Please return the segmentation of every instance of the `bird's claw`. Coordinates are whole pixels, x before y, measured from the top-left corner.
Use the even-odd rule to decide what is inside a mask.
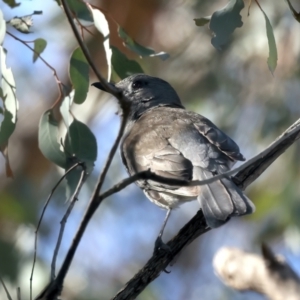
[[[155,254],[161,251],[167,252],[169,254],[173,256],[171,248],[166,244],[163,242],[160,236],[158,236],[155,242],[155,244],[153,254]],[[172,271],[167,271],[165,268],[163,271],[168,274]]]
[[[154,253],[153,254],[157,252],[162,250],[171,254],[172,254],[172,250],[171,249],[167,244],[163,242],[160,236],[158,236],[155,242],[154,251]]]

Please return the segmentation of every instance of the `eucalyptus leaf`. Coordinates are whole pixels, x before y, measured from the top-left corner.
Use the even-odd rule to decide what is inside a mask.
[[[109,37],[110,33],[108,23],[105,16],[99,9],[95,9],[90,6],[92,5],[87,4],[92,14],[94,22],[94,24],[97,30],[103,35],[104,39],[104,44],[103,42],[108,68],[108,79],[106,80],[110,81],[111,77],[111,68],[112,70],[111,64],[112,50],[111,50]]]
[[[81,166],[79,166],[77,167],[67,174],[65,178],[67,183],[66,188],[66,199],[69,200],[74,193],[79,183],[80,177],[81,179],[81,174],[83,170]],[[72,167],[72,166],[78,162],[71,158],[67,159],[67,164],[66,171]]]
[[[44,156],[49,160],[59,166],[65,169],[66,167],[66,155],[60,149],[60,145],[58,142],[59,134],[58,127],[58,123],[55,119],[53,115],[53,111],[50,109],[45,112],[40,119],[38,137],[38,141],[39,147]]]
[[[64,143],[65,152],[67,156],[67,163],[66,170],[72,167],[75,163],[81,162],[85,164],[87,174],[89,174],[93,171],[94,163],[97,158],[97,144],[96,139],[94,135],[88,127],[83,123],[75,119],[74,119],[67,132]],[[82,167],[78,167],[76,168],[66,175],[67,186],[66,189],[66,196],[68,200],[73,194],[79,182],[81,175]]]
[[[264,16],[266,24],[266,30],[269,48],[269,55],[267,61],[268,66],[271,73],[273,74],[276,68],[277,64],[278,57],[276,43],[274,34],[272,26],[266,14],[260,6],[260,8]]]
[[[124,45],[132,51],[137,54],[141,57],[148,57],[146,56],[153,57],[158,57],[162,60],[166,60],[169,56],[170,55],[165,52],[156,52],[151,48],[145,47],[141,45],[134,40],[125,32],[123,28],[119,26],[118,28],[118,32],[119,36],[123,39],[124,43]]]
[[[72,90],[72,92],[64,98],[60,106],[60,112],[62,116],[64,123],[67,128],[68,129],[70,125],[70,109],[74,99],[75,91],[76,90]]]
[[[3,0],[3,2],[10,6],[12,8],[14,8],[20,5],[22,3],[18,3],[14,0]]]
[[[141,67],[136,61],[130,60],[126,57],[126,55],[121,52],[115,47],[111,46],[112,52],[112,63],[113,69],[120,78],[123,79],[129,76],[130,75],[138,73],[144,73],[142,68]]]
[[[6,32],[6,23],[3,17],[3,14],[1,10],[0,11],[0,45],[2,45]]]
[[[71,57],[70,62],[70,66],[69,71],[70,79],[72,83],[75,90],[74,101],[77,104],[82,104],[85,100],[86,99],[89,87],[89,66],[87,61],[81,49],[82,48],[77,47],[74,51]]]
[[[47,45],[47,41],[41,38],[37,38],[39,39],[34,40],[34,48],[35,52],[33,54],[33,62],[35,62],[38,58],[40,54],[44,51]]]
[[[80,0],[66,0],[69,7],[72,13],[79,19],[81,19],[89,22],[93,22],[93,20],[89,10],[84,2]],[[59,3],[58,0],[57,2]]]
[[[74,119],[69,128],[68,133],[66,136],[64,145],[66,154],[67,152],[69,157],[73,157],[82,162],[95,162],[97,158],[97,144],[96,139],[94,135],[90,129],[83,123],[75,119]]]
[[[14,176],[10,163],[8,152],[8,141],[6,142],[1,144],[0,149],[4,157],[5,161],[6,177],[11,178],[15,177]]]
[[[14,77],[11,68],[7,68],[6,63],[6,55],[4,50],[2,46],[0,46],[0,64],[1,68],[0,73],[2,74],[1,85],[2,90],[1,92],[3,101],[3,105],[4,113],[3,111],[4,118],[1,124],[0,129],[0,146],[6,143],[16,127],[18,106],[18,101],[16,97],[16,90]]]
[[[228,42],[231,36],[235,29],[240,27],[244,24],[241,19],[240,11],[244,8],[244,0],[230,0],[228,4],[222,9],[213,13],[212,17],[211,15],[210,28],[214,32],[214,36],[211,41],[212,45],[218,50],[221,50],[224,45]]]

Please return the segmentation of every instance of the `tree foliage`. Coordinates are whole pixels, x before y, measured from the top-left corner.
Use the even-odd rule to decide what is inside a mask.
[[[105,188],[112,186],[125,175],[117,161],[110,164],[116,149],[109,151],[109,140],[113,145],[112,125],[105,124],[105,119],[113,113],[104,99],[104,94],[98,95],[90,86],[99,74],[107,81],[117,81],[135,73],[147,72],[170,81],[184,98],[184,104],[190,109],[208,112],[208,117],[214,119],[219,126],[236,136],[244,145],[247,156],[256,154],[299,117],[299,68],[296,62],[300,59],[295,37],[299,29],[299,14],[290,0],[276,8],[273,2],[230,0],[223,8],[217,0],[209,4],[199,1],[190,1],[173,9],[171,2],[164,5],[156,1],[147,1],[142,5],[129,0],[121,4],[113,4],[106,1],[89,3],[80,0],[48,1],[30,4],[30,13],[23,2],[3,0],[0,10],[0,71],[1,79],[0,96],[2,103],[0,110],[0,150],[4,156],[0,210],[0,221],[5,225],[0,237],[1,253],[7,253],[11,247],[15,253],[6,259],[11,262],[16,257],[10,268],[0,264],[0,275],[6,283],[16,284],[17,273],[32,263],[33,242],[25,252],[24,245],[14,246],[21,230],[32,237],[42,209],[41,201],[49,194],[58,179],[65,173],[64,185],[59,186],[53,200],[54,209],[48,208],[55,217],[51,219],[46,213],[38,233],[42,241],[35,254],[44,278],[51,259],[46,246],[60,248],[58,263],[62,261],[81,219],[74,217],[73,232],[64,231],[66,221],[78,198],[80,202],[94,191],[99,194],[106,177]],[[275,172],[267,173],[250,191],[250,197],[256,203],[257,213],[248,220],[250,231],[251,240],[243,243],[249,247],[257,242],[285,237],[289,246],[293,245],[291,235],[300,236],[298,219],[300,210],[298,180],[300,176],[297,155],[300,146],[296,144],[279,162]],[[86,300],[103,293],[103,298],[110,297],[136,272],[131,272],[129,277],[119,270],[136,269],[144,264],[134,259],[136,251],[132,250],[127,257],[131,263],[107,264],[106,268],[116,275],[107,277],[109,282],[105,284],[105,274],[86,285],[92,289],[78,288],[74,294],[67,291],[73,282],[68,282],[65,292],[70,300],[83,293]],[[133,190],[124,204],[115,204],[117,196],[106,202],[118,221],[120,232],[131,220],[139,227],[141,217],[123,216],[124,210],[130,206],[137,216],[149,209],[137,190]],[[197,254],[195,249],[191,258],[186,257],[181,260],[172,280],[178,282],[182,272],[189,272],[184,282],[190,282]],[[146,288],[140,299],[163,299],[155,294],[167,295],[169,291],[158,286]],[[115,238],[122,249],[126,234],[134,240],[139,233],[144,239],[146,228],[140,233],[133,228],[130,234],[126,230]],[[175,288],[186,299],[198,299],[191,291],[198,285],[194,280],[190,288]],[[98,251],[96,249],[86,273],[90,275],[99,269],[93,260]],[[150,251],[152,239],[147,238],[137,246],[139,251],[145,246]],[[102,201],[99,196],[90,212],[89,221]],[[49,288],[55,276],[61,274],[54,269],[57,263],[54,258]],[[25,114],[23,107],[34,107],[34,117]],[[95,128],[95,119],[102,124],[102,136]],[[33,295],[35,298],[43,286],[36,287],[33,280]],[[63,49],[64,55],[54,50],[54,43]],[[77,29],[78,37],[70,31],[72,23]],[[45,21],[45,30],[33,24]],[[85,246],[81,252],[88,257],[89,247]],[[195,248],[204,247],[205,236]],[[100,171],[101,185],[94,184]],[[209,246],[203,257],[209,262]],[[26,58],[22,51],[30,53],[31,61]],[[82,203],[74,214],[84,210]],[[23,127],[24,115],[29,125]],[[71,268],[69,278],[76,278]],[[75,260],[76,267],[85,265]],[[5,229],[10,223],[14,223],[11,229]],[[128,204],[129,198],[135,198],[134,202]],[[112,175],[105,176],[109,168]],[[77,277],[83,287],[82,278]],[[214,298],[221,299],[221,293]],[[105,243],[100,245],[109,249]],[[56,239],[58,229],[60,237]],[[223,291],[220,285],[217,291]]]

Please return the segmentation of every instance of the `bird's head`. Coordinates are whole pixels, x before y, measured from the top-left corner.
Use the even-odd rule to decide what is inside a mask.
[[[120,90],[127,99],[131,101],[131,118],[136,119],[149,109],[154,107],[161,106],[178,107],[183,108],[180,100],[176,92],[169,83],[159,78],[158,78],[143,74],[136,74],[130,76],[115,84],[110,83]],[[98,83],[91,84],[102,90],[105,90],[102,85],[103,84],[97,82]]]

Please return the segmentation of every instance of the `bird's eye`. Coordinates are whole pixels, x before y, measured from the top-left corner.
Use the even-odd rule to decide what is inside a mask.
[[[142,81],[138,80],[134,82],[133,81],[132,87],[133,89],[137,89],[141,88],[143,84]]]

